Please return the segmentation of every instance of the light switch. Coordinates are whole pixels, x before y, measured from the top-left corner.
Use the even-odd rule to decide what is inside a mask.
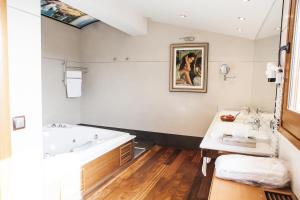
[[[13,120],[13,130],[15,130],[24,129],[25,127],[25,122],[26,124],[25,120],[25,116],[16,116],[18,117],[14,117]]]

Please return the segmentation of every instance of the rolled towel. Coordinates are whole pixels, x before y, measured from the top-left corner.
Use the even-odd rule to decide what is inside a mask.
[[[222,179],[231,180],[247,184],[256,185],[272,188],[280,188],[285,187],[289,185],[290,179],[289,173],[287,168],[283,161],[276,158],[270,158],[260,157],[241,155],[223,155],[218,157],[215,163],[215,176]]]

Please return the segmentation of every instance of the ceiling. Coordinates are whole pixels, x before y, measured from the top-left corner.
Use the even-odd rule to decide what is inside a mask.
[[[139,35],[147,33],[147,19],[154,21],[175,25],[183,27],[209,31],[241,37],[250,39],[254,39],[258,36],[264,37],[269,35],[276,34],[275,28],[280,25],[280,17],[282,0],[251,0],[249,1],[241,0],[155,0],[84,0],[62,0],[66,3],[120,30],[132,35]],[[242,17],[246,20],[239,20],[238,17]],[[266,23],[268,28],[263,27]],[[258,33],[263,30],[263,34]],[[185,15],[185,17],[180,16]]]
[[[259,39],[269,37],[274,35],[278,35],[280,34],[280,30],[277,28],[280,28],[281,17],[282,9],[282,0],[276,0],[274,4],[267,17],[266,17],[264,22],[256,37],[256,39]]]

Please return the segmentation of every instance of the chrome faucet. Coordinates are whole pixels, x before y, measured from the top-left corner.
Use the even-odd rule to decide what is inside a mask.
[[[259,118],[256,118],[251,122],[250,123],[253,130],[257,130],[258,131],[261,126],[261,122]]]
[[[246,107],[242,107],[241,110],[242,112],[243,110],[247,111],[248,115],[251,111],[251,110],[249,106],[244,106]]]
[[[256,114],[259,114],[264,112],[262,108],[258,107],[256,109]]]

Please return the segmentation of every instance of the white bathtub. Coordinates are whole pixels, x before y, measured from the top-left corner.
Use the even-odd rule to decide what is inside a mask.
[[[135,138],[135,136],[122,132],[76,125],[68,125],[64,128],[53,128],[49,126],[43,128],[44,152],[44,199],[55,200],[74,199],[81,199],[80,185],[81,183],[80,177],[81,173],[81,167],[91,161]]]

